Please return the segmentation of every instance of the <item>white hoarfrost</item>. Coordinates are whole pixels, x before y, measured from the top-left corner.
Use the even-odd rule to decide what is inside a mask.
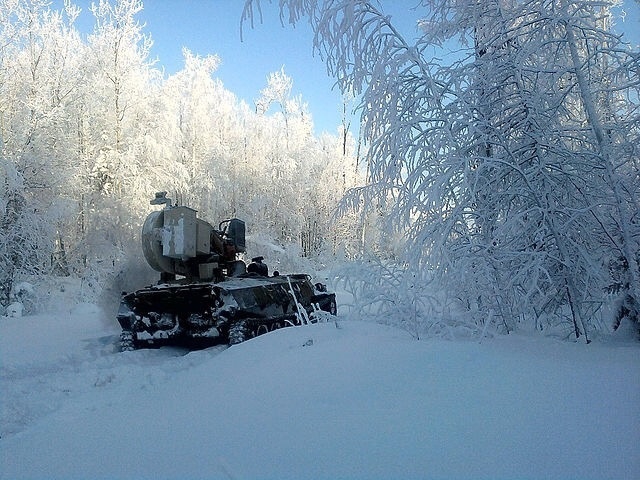
[[[499,478],[637,478],[640,466],[637,447],[640,443],[640,348],[625,337],[596,340],[590,345],[519,335],[499,336],[481,341],[414,340],[408,333],[389,327],[339,316],[340,323],[321,323],[282,329],[229,348],[218,347],[192,352],[176,348],[117,352],[118,324],[95,308],[85,305],[66,313],[0,319],[0,479],[41,478]]]
[[[20,302],[13,302],[6,307],[6,316],[9,317],[15,318],[16,317],[22,317],[22,316],[24,309],[24,305]]]

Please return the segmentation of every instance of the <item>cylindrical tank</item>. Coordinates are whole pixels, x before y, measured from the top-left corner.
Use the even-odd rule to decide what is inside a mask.
[[[143,254],[148,264],[156,271],[165,273],[176,274],[175,265],[171,258],[163,256],[163,247],[161,241],[161,236],[159,233],[162,229],[164,225],[164,210],[150,212],[143,225],[141,236]]]

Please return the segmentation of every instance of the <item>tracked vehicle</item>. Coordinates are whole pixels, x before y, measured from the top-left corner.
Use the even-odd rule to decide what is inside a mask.
[[[248,266],[238,257],[245,252],[245,222],[234,218],[220,223],[217,228],[197,217],[195,210],[185,206],[172,205],[165,192],[159,192],[150,204],[165,206],[149,214],[142,227],[142,249],[147,263],[160,274],[160,282],[131,293],[123,293],[117,319],[122,329],[120,347],[124,350],[173,344],[201,347],[219,343],[235,344],[278,328],[317,321],[336,314],[335,294],[327,292],[325,285],[312,282],[310,276],[305,274],[280,275],[276,272],[270,275],[262,257],[255,257]]]

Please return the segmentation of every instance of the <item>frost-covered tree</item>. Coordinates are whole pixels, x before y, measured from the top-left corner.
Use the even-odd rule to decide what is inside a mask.
[[[439,273],[450,288],[476,316],[472,320],[480,324],[488,320],[510,330],[525,318],[539,327],[566,321],[576,337],[599,325],[595,313],[603,298],[603,289],[614,280],[625,299],[620,311],[637,319],[639,263],[637,136],[638,130],[638,55],[609,30],[610,7],[616,2],[509,0],[443,2],[438,0],[418,2],[425,16],[420,19],[421,36],[409,43],[373,2],[363,0],[291,1],[280,1],[281,19],[294,23],[308,16],[315,33],[315,44],[343,89],[361,95],[362,134],[369,143],[369,185],[350,197],[352,202],[391,204],[387,227],[406,236],[410,263]],[[434,49],[456,42],[456,53],[440,61],[432,56]],[[244,18],[251,17],[260,0],[247,1]],[[618,258],[618,279],[608,278],[610,263]]]
[[[338,196],[356,184],[356,175],[333,175],[334,167],[352,173],[349,136],[338,149],[336,137],[314,138],[311,114],[300,96],[292,96],[290,89],[276,90],[278,81],[293,84],[283,71],[274,75],[261,95],[272,104],[271,110],[258,112],[234,96],[215,76],[217,56],[198,57],[185,50],[185,67],[167,78],[148,61],[150,38],[137,20],[143,4],[138,0],[102,0],[90,6],[95,22],[93,33],[83,39],[74,26],[80,11],[70,0],[55,11],[47,0],[0,0],[0,305],[9,302],[12,285],[22,277],[44,275],[74,275],[93,291],[111,283],[118,294],[121,280],[143,271],[137,239],[142,221],[151,208],[149,201],[156,191],[168,190],[172,199],[198,208],[201,217],[214,222],[235,216],[246,220],[257,245],[278,245],[273,249],[292,259],[300,252],[312,256],[331,250],[339,243],[349,243],[348,228],[338,237],[327,225]]]
[[[288,110],[286,105],[291,99],[291,94],[293,86],[293,79],[285,73],[283,66],[280,71],[269,73],[267,80],[267,86],[260,92],[261,96],[256,101],[256,112],[260,114],[266,113],[274,102],[278,104],[286,120]]]
[[[10,304],[13,287],[19,275],[38,273],[43,259],[39,249],[38,235],[42,234],[43,222],[27,208],[28,206],[20,176],[11,163],[0,158],[0,294],[0,306]]]
[[[137,225],[149,206],[142,204],[142,198],[151,196],[147,184],[141,182],[149,160],[141,155],[146,141],[144,135],[154,119],[148,112],[160,79],[157,71],[153,69],[148,58],[151,41],[136,18],[143,6],[141,0],[101,0],[90,7],[95,20],[94,32],[88,37],[85,69],[88,80],[82,119],[82,135],[86,144],[83,178],[87,181],[83,197],[82,214],[85,224],[87,254],[98,262],[114,263],[137,233]]]
[[[77,16],[79,10],[67,4],[63,12],[50,12],[47,2],[29,2],[17,1],[0,3],[1,26],[0,31],[0,135],[2,140],[0,148],[0,202],[3,221],[0,230],[1,258],[5,299],[16,276],[38,273],[67,273],[66,255],[62,233],[69,219],[69,199],[64,188],[73,181],[73,170],[69,158],[73,148],[73,116],[69,113],[77,99],[81,76],[78,72],[78,37],[71,27]]]
[[[36,251],[18,243],[14,249],[37,252],[37,262],[13,262],[12,269],[16,274],[81,272],[85,267],[98,271],[97,263],[113,267],[117,252],[137,230],[140,201],[134,197],[139,196],[142,162],[140,151],[144,132],[150,118],[146,104],[154,90],[153,75],[144,61],[144,51],[137,48],[144,39],[131,17],[139,10],[140,2],[122,1],[112,4],[103,1],[93,7],[98,25],[88,44],[82,41],[74,26],[80,10],[68,1],[60,11],[51,10],[49,2],[17,1],[0,3],[2,47],[0,70],[2,95],[0,106],[3,169],[6,189],[11,199],[4,199],[3,206],[13,211],[8,213],[3,224],[3,246],[10,246],[11,238],[23,243],[30,238],[39,245]],[[12,225],[25,230],[11,232]],[[17,258],[14,253],[3,258]]]
[[[216,210],[217,199],[229,183],[223,173],[227,171],[227,158],[222,153],[226,133],[224,125],[229,123],[228,117],[234,115],[235,97],[225,89],[220,81],[214,78],[213,74],[220,62],[219,56],[198,57],[185,49],[183,52],[185,64],[183,69],[168,78],[163,84],[162,95],[168,125],[173,128],[171,157],[160,164],[168,166],[173,162],[177,163],[177,175],[173,187],[179,191],[183,202],[198,209]]]

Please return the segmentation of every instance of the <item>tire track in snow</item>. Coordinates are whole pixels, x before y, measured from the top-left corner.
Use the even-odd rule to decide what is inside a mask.
[[[42,418],[68,405],[79,404],[84,395],[95,395],[99,388],[101,396],[116,395],[119,389],[123,392],[149,388],[167,382],[177,373],[198,365],[204,357],[209,358],[222,352],[227,346],[213,347],[205,350],[190,352],[185,349],[166,347],[155,350],[140,350],[132,352],[118,352],[118,336],[111,335],[87,340],[80,340],[76,351],[39,361],[36,350],[31,361],[0,365],[0,389],[3,399],[0,405],[0,439],[9,437],[27,429]]]

